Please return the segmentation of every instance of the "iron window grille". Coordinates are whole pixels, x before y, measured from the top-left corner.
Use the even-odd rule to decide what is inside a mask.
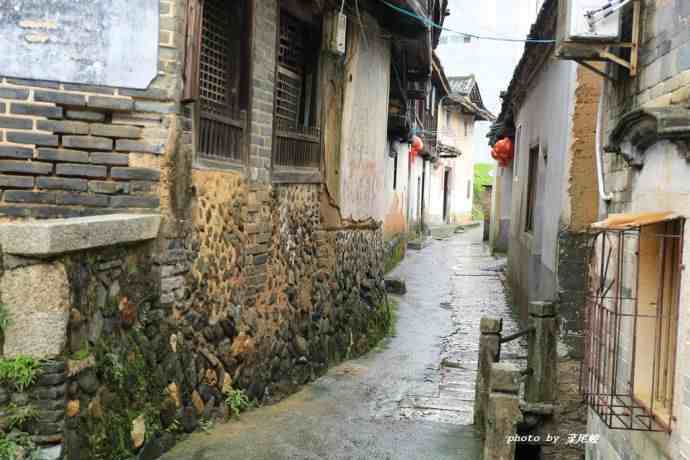
[[[307,23],[302,21],[283,11],[280,16],[280,36],[278,46],[278,60],[276,84],[276,106],[275,110],[276,142],[274,157],[274,165],[281,167],[300,167],[319,168],[321,159],[321,131],[318,125],[317,102],[317,66],[320,41],[320,32]]]
[[[673,404],[683,240],[684,219],[676,218],[671,220],[622,229],[607,229],[593,234],[590,247],[586,313],[585,355],[582,366],[580,385],[587,404],[609,428],[640,431],[671,432],[674,420]]]

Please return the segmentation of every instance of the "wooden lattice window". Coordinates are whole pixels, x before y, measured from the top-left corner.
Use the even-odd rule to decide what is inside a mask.
[[[248,57],[247,42],[248,29],[247,24],[248,15],[246,0],[227,2],[223,0],[190,0],[190,9],[188,15],[188,43],[186,69],[186,96],[197,101],[199,110],[198,151],[200,157],[211,160],[234,161],[241,160],[246,128],[247,80]]]
[[[321,150],[321,132],[319,127],[317,109],[317,69],[320,40],[320,33],[317,27],[300,20],[286,12],[282,12],[280,18],[280,36],[278,46],[278,60],[276,86],[276,106],[275,110],[276,140],[274,164],[278,166],[319,168],[320,164]]]

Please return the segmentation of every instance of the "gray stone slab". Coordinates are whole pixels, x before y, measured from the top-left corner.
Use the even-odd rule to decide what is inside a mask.
[[[160,225],[160,216],[148,214],[110,214],[112,215],[71,218],[4,224],[0,225],[0,242],[3,252],[9,254],[41,257],[124,243],[129,243],[152,239],[157,236]]]

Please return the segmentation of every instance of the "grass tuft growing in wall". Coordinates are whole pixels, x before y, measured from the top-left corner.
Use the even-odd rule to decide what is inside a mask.
[[[0,383],[8,386],[22,392],[34,383],[40,374],[40,365],[38,361],[30,357],[22,356],[9,359],[0,359]]]

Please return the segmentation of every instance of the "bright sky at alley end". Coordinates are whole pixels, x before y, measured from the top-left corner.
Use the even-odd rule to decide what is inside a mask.
[[[507,88],[515,66],[519,60],[524,48],[522,43],[499,42],[473,39],[468,43],[454,39],[439,45],[437,51],[443,63],[447,77],[475,73],[485,105],[495,115],[499,114],[501,103],[499,93]],[[449,7],[451,15],[447,17],[444,26],[454,30],[479,35],[487,35],[514,38],[525,38],[543,0],[449,0]],[[490,123],[485,122],[476,124],[475,139],[475,162],[492,162],[486,136]],[[449,37],[456,34],[444,31],[442,35]]]

